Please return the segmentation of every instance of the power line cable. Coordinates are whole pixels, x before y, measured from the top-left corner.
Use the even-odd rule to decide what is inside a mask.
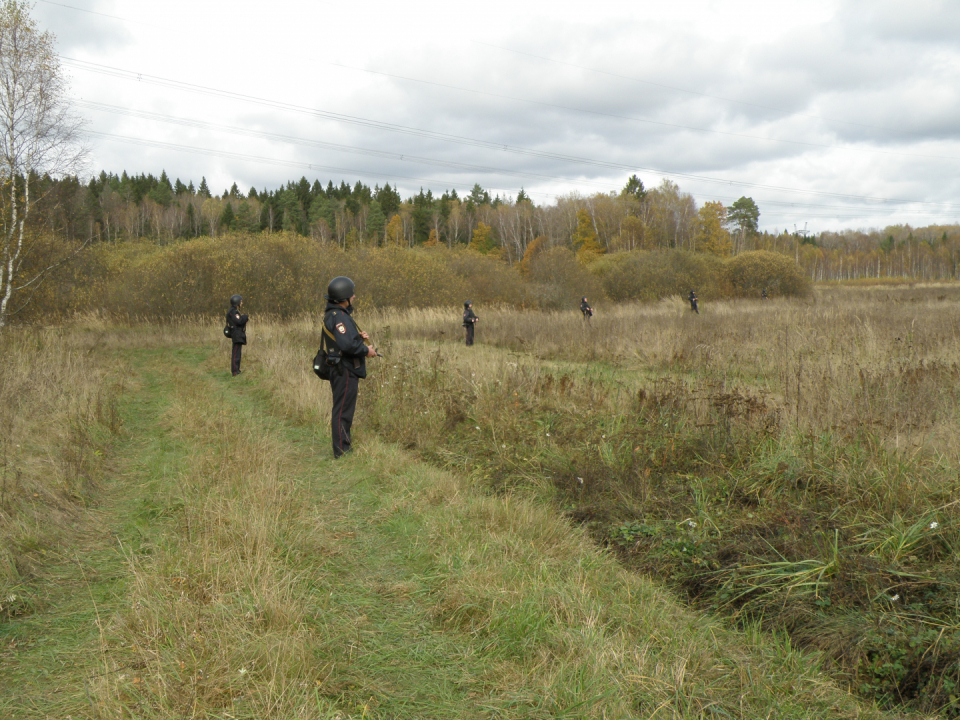
[[[910,135],[918,137],[925,137],[919,133],[881,126],[829,117],[808,113],[797,113],[770,106],[742,101],[726,97],[634,77],[590,67],[511,48],[480,41],[475,39],[471,42],[503,51],[526,56],[603,75],[661,88],[668,89],[739,105],[772,111],[785,115],[796,115],[863,128],[884,131],[902,135]]]
[[[109,18],[122,21],[123,22],[135,22],[135,21],[125,18],[96,11],[90,10],[48,0],[36,0],[44,4],[57,6],[76,11]]]
[[[355,71],[426,85],[463,92],[569,111],[576,112],[658,126],[724,136],[807,147],[897,156],[944,160],[960,160],[958,156],[934,155],[841,145],[777,138],[680,124],[563,105],[468,88],[415,78],[333,62],[331,65]]]
[[[456,169],[498,174],[542,180],[557,180],[591,185],[609,190],[610,184],[558,176],[470,164],[406,154],[314,140],[252,129],[218,124],[121,107],[92,101],[79,100],[74,103],[80,107],[99,111],[151,120],[188,127],[226,132],[253,137],[276,140],[295,145],[331,150],[348,153],[366,155],[386,159],[423,164]]]
[[[960,206],[954,203],[932,202],[909,199],[889,198],[795,188],[718,178],[691,173],[664,171],[659,169],[537,150],[383,122],[360,117],[305,107],[283,102],[193,84],[135,72],[61,56],[62,60],[77,68],[120,78],[208,95],[227,98],[375,129],[532,157],[630,172],[646,172],[657,176],[669,178],[682,178],[724,185],[845,199],[900,204],[916,204],[951,208]]]
[[[573,181],[569,178],[501,169],[409,155],[307,139],[275,133],[212,123],[116,106],[104,103],[80,100],[75,102],[78,106],[104,112],[157,121],[189,127],[221,131],[248,136],[276,140],[295,145],[320,148],[387,159],[412,162],[464,170],[473,170],[539,179]],[[824,210],[858,211],[857,215],[843,213],[842,217],[854,217],[875,206],[831,205],[760,199],[764,207],[777,206],[788,208],[814,208]],[[710,194],[696,193],[713,200],[736,201],[735,197]],[[588,183],[601,187],[605,190],[617,190],[608,184]],[[924,213],[899,210],[900,214],[923,215]],[[536,193],[550,197],[559,197],[549,193]]]
[[[368,171],[300,161],[278,159],[240,153],[132,137],[94,131],[88,131],[89,134],[125,143],[148,147],[153,147],[181,152],[238,160],[255,163],[347,174],[356,177],[373,177]],[[471,188],[465,184],[454,181],[395,174],[396,173],[379,173],[374,177],[397,180],[411,180],[429,184],[437,183],[468,194]],[[854,219],[863,217],[863,213],[812,213],[806,210],[801,212],[781,212],[775,216],[780,219],[793,218],[823,218],[838,219],[849,218]],[[527,190],[528,195],[548,197],[556,199],[562,197],[554,194]],[[916,211],[899,211],[899,214],[929,217],[929,213],[923,213]],[[509,197],[509,189],[490,187],[487,192],[501,193]],[[765,205],[773,203],[761,201]],[[719,198],[732,200],[733,198]],[[777,221],[770,221],[775,225]]]
[[[426,183],[436,183],[469,193],[472,188],[463,183],[432,178],[424,178],[393,173],[373,175],[370,171],[330,166],[324,164],[274,158],[270,158],[237,152],[199,147],[144,138],[138,138],[90,130],[85,130],[86,134],[135,145],[173,150],[180,152],[232,159],[256,163],[348,174],[357,177],[369,177],[409,180]],[[548,193],[533,191],[524,191],[531,195],[537,195],[556,198],[560,196]],[[502,193],[509,196],[509,190],[504,188],[487,188],[488,192]]]

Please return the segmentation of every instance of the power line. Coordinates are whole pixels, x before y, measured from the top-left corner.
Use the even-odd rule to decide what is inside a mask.
[[[212,149],[93,131],[88,131],[89,134],[120,142],[148,147],[153,147],[181,152],[245,161],[254,163],[346,174],[356,177],[372,177],[369,172],[352,168],[344,168],[316,163],[270,158],[247,154]],[[375,177],[397,180],[411,180],[431,184],[436,183],[468,193],[470,189],[467,185],[453,181],[387,173],[380,173]],[[852,214],[844,213],[815,213],[805,211],[801,212],[780,212],[775,216],[780,219],[793,218],[826,218],[835,219],[863,217],[863,213]],[[554,194],[532,191],[528,191],[529,195],[557,198],[561,197]],[[502,188],[488,188],[489,191],[509,195],[509,190]],[[929,217],[928,213],[901,211],[900,214],[904,214]],[[823,209],[829,209],[830,206],[814,206]],[[763,204],[773,204],[774,200]]]
[[[918,133],[870,124],[839,119],[808,113],[793,113],[789,111],[766,105],[737,100],[723,96],[703,92],[611,72],[515,49],[473,39],[471,42],[503,51],[534,58],[595,73],[661,88],[668,89],[739,105],[772,111],[785,115],[797,115],[851,126],[884,131],[904,135],[923,136]],[[130,23],[138,22],[131,19],[90,10],[48,0],[36,0],[42,3]],[[407,78],[401,78],[409,80],[431,84],[439,84]],[[460,88],[455,88],[469,92],[481,92]],[[781,142],[792,142],[763,138],[758,138]],[[369,72],[376,72],[364,70],[360,68],[349,68]],[[565,109],[574,109],[561,106],[555,106]],[[938,157],[938,156],[922,156],[918,157]],[[707,132],[720,132],[716,131],[703,130]],[[530,103],[534,101],[522,100]],[[585,110],[580,110],[584,112],[592,112]],[[621,117],[615,115],[611,117]],[[351,67],[346,65],[342,67]]]
[[[496,98],[531,104],[540,106],[658,126],[724,136],[806,147],[839,150],[862,153],[944,160],[958,160],[960,157],[915,153],[838,145],[769,137],[680,124],[563,105],[468,88],[352,66],[341,63],[334,62],[330,65],[356,71],[426,85]]]
[[[724,185],[870,202],[881,202],[895,204],[915,204],[948,208],[960,207],[956,204],[869,196],[794,188],[713,177],[689,173],[664,171],[659,169],[600,160],[538,150],[405,126],[354,116],[311,108],[249,95],[222,90],[135,72],[61,56],[62,60],[80,69],[134,81],[213,96],[222,97],[350,124],[446,142],[511,153],[525,156],[630,172],[646,172],[657,176],[669,178],[681,178]]]
[[[569,178],[501,169],[422,157],[307,139],[275,133],[212,123],[89,101],[75,101],[78,106],[104,112],[157,121],[189,127],[221,131],[248,136],[276,140],[289,144],[326,149],[393,160],[406,161],[455,169],[479,171],[551,180],[573,181]],[[819,215],[810,217],[856,217],[874,206],[829,205],[791,201],[760,200],[765,207],[778,206],[790,209],[799,208],[812,208],[822,210],[836,209],[843,212],[832,215]],[[735,197],[709,194],[709,199],[734,201]],[[924,213],[899,210],[899,214],[923,215]],[[609,184],[589,183],[610,190]],[[549,197],[558,197],[549,193],[535,193]],[[218,151],[204,149],[206,153],[213,154]],[[309,163],[310,167],[320,167],[315,163]],[[428,182],[436,182],[419,178],[411,178]],[[127,138],[128,143],[135,138]],[[191,151],[201,150],[192,147]],[[791,212],[790,216],[800,214]],[[850,214],[853,210],[858,214]]]
[[[44,4],[52,5],[76,11],[109,18],[122,21],[123,22],[135,22],[129,19],[104,13],[90,10],[52,1],[53,0],[37,0]]]
[[[534,58],[603,75],[661,88],[668,89],[739,105],[772,111],[785,115],[796,115],[869,129],[880,130],[897,134],[923,137],[921,134],[887,127],[840,119],[808,113],[794,113],[780,108],[737,100],[726,97],[629,76],[556,59],[477,40],[471,42],[503,51]]]
[[[371,173],[367,171],[308,162],[270,158],[237,152],[198,147],[143,138],[132,137],[96,131],[87,130],[86,134],[135,145],[165,149],[194,154],[232,159],[255,163],[347,174],[357,177],[372,177]],[[417,177],[392,173],[388,174],[377,174],[376,178],[399,179],[427,183],[437,183],[467,192],[471,189],[459,182]],[[559,196],[548,193],[527,191],[528,194],[557,198]],[[486,190],[507,195],[509,191],[503,188],[490,188]]]
[[[370,156],[397,161],[416,163],[469,171],[492,173],[543,180],[558,180],[566,182],[576,182],[601,187],[607,190],[611,189],[609,184],[557,176],[470,164],[406,154],[314,140],[264,131],[218,124],[143,111],[90,101],[79,100],[74,102],[77,106],[104,112],[152,120],[189,127],[219,131],[248,136],[276,140],[294,145],[317,148]]]

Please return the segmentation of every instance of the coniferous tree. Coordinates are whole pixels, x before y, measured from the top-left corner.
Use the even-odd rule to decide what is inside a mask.
[[[384,230],[386,223],[386,218],[378,201],[374,200],[370,202],[367,218],[367,231],[370,238],[380,243],[383,239]]]
[[[433,211],[433,199],[431,190],[424,194],[422,187],[419,194],[412,199],[413,210],[412,214],[414,237],[415,244],[421,244],[427,241],[430,230],[430,223]]]
[[[637,200],[642,202],[646,197],[647,193],[641,179],[634,173],[628,180],[625,186],[621,192],[621,196],[632,196]]]
[[[378,201],[385,216],[389,217],[400,210],[401,198],[398,192],[392,188],[387,182],[382,189],[376,189],[372,197]]]
[[[226,201],[220,218],[220,227],[222,231],[228,231],[232,229],[235,221],[235,214],[233,210],[232,205],[229,201]]]
[[[468,197],[468,199],[478,206],[483,205],[489,205],[491,202],[491,198],[489,192],[484,189],[476,182]]]
[[[197,191],[197,196],[208,199],[212,197],[204,175],[201,181],[200,185]]]

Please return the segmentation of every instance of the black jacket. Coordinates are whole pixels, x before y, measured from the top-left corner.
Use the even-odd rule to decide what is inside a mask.
[[[245,345],[247,341],[245,331],[245,326],[248,320],[248,315],[244,314],[240,314],[239,310],[233,306],[226,314],[226,324],[231,327],[231,333],[230,335],[232,342]]]
[[[360,335],[360,331],[351,316],[352,308],[344,309],[339,305],[328,301],[324,313],[324,324],[333,335],[341,355],[341,366],[346,368],[350,373],[359,378],[366,378],[365,360],[368,352],[368,347]]]
[[[476,323],[479,318],[474,312],[472,308],[467,308],[463,314],[463,326],[466,327]]]

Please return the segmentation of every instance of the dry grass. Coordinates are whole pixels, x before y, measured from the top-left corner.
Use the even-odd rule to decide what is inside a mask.
[[[98,486],[104,471],[105,449],[121,427],[116,411],[117,377],[96,361],[97,335],[51,329],[18,333],[8,332],[0,343],[0,616],[17,614],[26,600],[19,586],[29,581],[47,556],[59,556],[73,539],[85,509],[98,504]]]
[[[123,609],[104,619],[98,671],[88,685],[95,717],[381,718],[439,717],[892,717],[838,689],[814,659],[782,637],[746,624],[741,631],[676,603],[671,594],[596,547],[593,519],[630,509],[675,539],[706,548],[723,523],[716,509],[726,507],[743,539],[748,521],[767,528],[769,506],[798,487],[776,477],[818,477],[796,463],[820,417],[792,397],[795,362],[822,369],[791,322],[824,343],[838,314],[810,319],[826,303],[711,306],[697,319],[681,303],[618,309],[586,329],[577,315],[484,311],[475,348],[460,346],[458,319],[432,310],[357,314],[361,325],[381,341],[387,358],[370,362],[371,377],[362,384],[356,430],[358,452],[347,466],[328,461],[329,389],[309,371],[318,338],[314,317],[279,325],[254,316],[242,376],[231,384],[218,321],[115,327],[101,317],[88,317],[67,335],[69,343],[100,348],[84,372],[92,378],[116,377],[110,354],[122,352],[144,367],[119,367],[127,393],[156,403],[156,414],[136,419],[124,475],[153,529],[141,545],[123,545],[130,580]],[[890,559],[922,550],[911,512],[951,486],[932,458],[949,454],[941,435],[924,435],[919,465],[888,430],[866,452],[874,469],[887,449],[903,473],[923,470],[907,491],[881,473],[863,474],[842,454],[807,495],[860,494],[879,520],[857,527],[857,541]],[[788,326],[784,357],[768,342],[781,322]],[[906,393],[890,384],[905,406],[890,416],[897,424],[912,407]],[[924,351],[948,354],[946,341],[931,334]],[[725,473],[736,491],[725,499],[714,496]],[[740,446],[759,437],[770,443],[751,456]],[[755,520],[738,511],[737,491],[750,500]],[[858,340],[837,339],[833,341],[862,355]],[[557,512],[557,506],[586,525],[581,529]],[[738,370],[721,358],[738,351]],[[406,447],[435,462],[424,465]]]
[[[465,348],[456,341],[456,314],[427,310],[373,314],[365,325],[384,341],[387,357],[366,387],[370,417],[380,432],[426,457],[479,475],[493,488],[554,488],[560,506],[642,569],[674,584],[696,602],[788,630],[803,645],[820,649],[859,689],[892,705],[906,701],[928,710],[956,703],[959,618],[953,601],[960,586],[960,509],[958,505],[956,383],[960,350],[951,299],[960,298],[957,287],[881,288],[821,291],[815,302],[715,303],[695,317],[679,302],[644,308],[619,307],[586,326],[576,313],[519,313],[495,309],[482,312],[477,347]]]

